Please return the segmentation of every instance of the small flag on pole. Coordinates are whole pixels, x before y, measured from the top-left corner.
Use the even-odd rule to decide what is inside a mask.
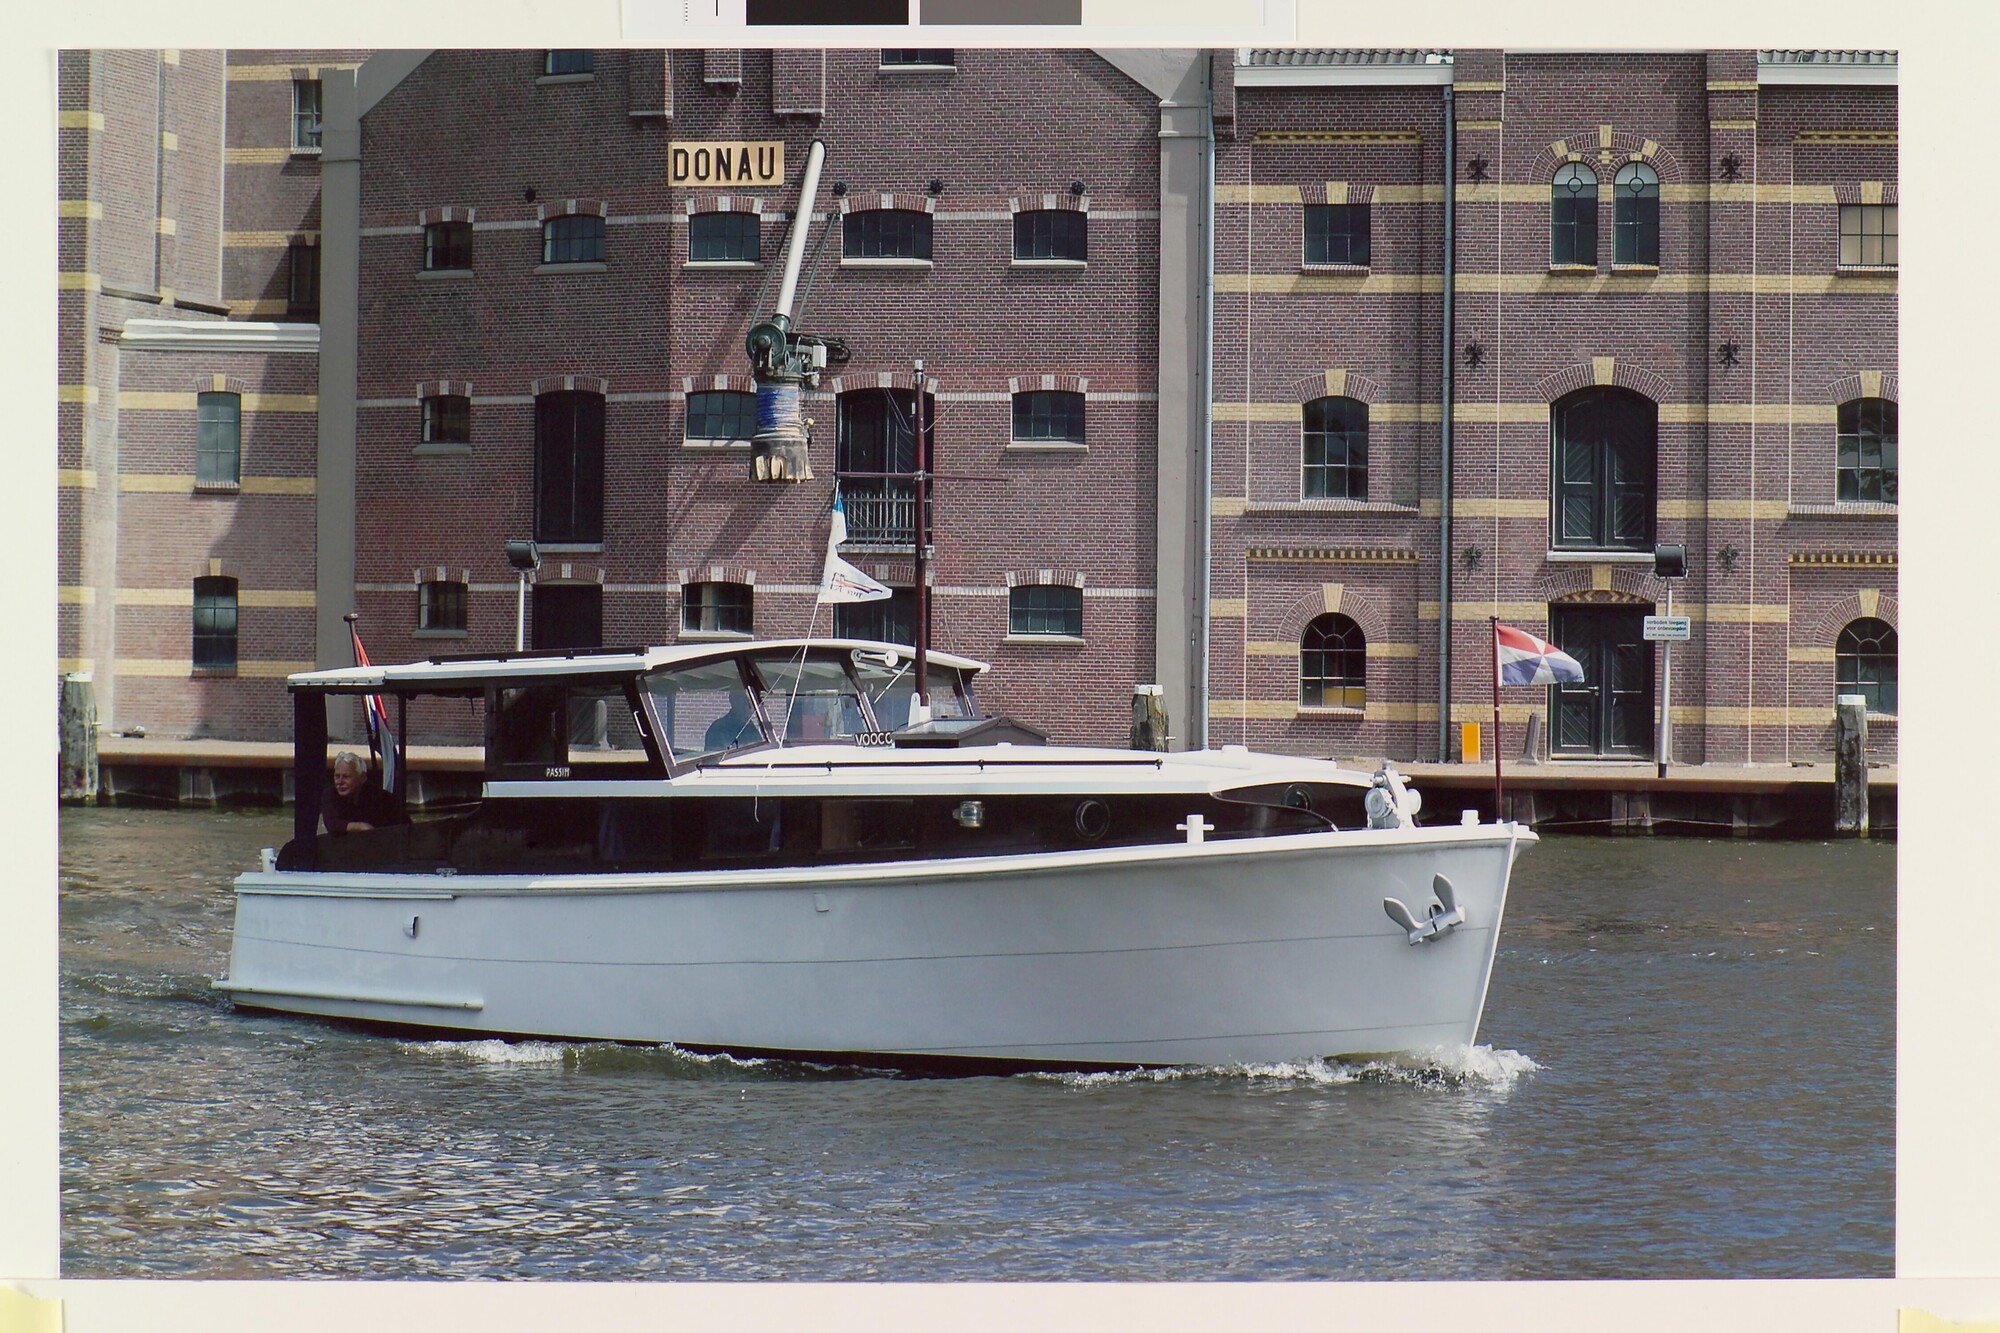
[[[1544,685],[1562,682],[1581,682],[1585,674],[1578,661],[1544,640],[1513,627],[1495,622],[1494,629],[1496,639],[1497,685]]]
[[[892,589],[870,577],[838,555],[838,548],[846,539],[846,521],[842,497],[836,488],[833,501],[831,525],[824,570],[817,598],[818,603],[848,603],[887,599],[892,596]]]
[[[394,791],[396,786],[395,741],[389,725],[383,700],[379,694],[365,695],[365,710],[371,753],[375,756],[381,776],[380,783],[382,791]],[[371,665],[359,635],[355,615],[348,618],[357,667],[367,667]]]

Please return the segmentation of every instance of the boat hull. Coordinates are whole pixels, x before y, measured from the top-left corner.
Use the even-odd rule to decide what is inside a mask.
[[[1513,825],[1320,833],[1145,848],[783,870],[581,876],[498,876],[264,872],[240,877],[230,976],[216,985],[247,1007],[446,1032],[674,1044],[685,1048],[920,1065],[966,1061],[1053,1068],[1236,1064],[1419,1051],[1471,1044],[1477,1035],[1514,857],[1533,834]],[[1382,909],[1388,896],[1425,915],[1437,873],[1450,879],[1466,923],[1415,946]]]

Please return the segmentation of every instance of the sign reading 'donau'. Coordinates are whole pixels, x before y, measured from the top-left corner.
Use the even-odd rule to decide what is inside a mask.
[[[784,184],[784,143],[780,141],[711,141],[678,143],[670,148],[670,186],[776,186]]]

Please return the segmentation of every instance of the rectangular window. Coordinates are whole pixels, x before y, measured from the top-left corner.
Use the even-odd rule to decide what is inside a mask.
[[[548,264],[577,263],[602,263],[605,258],[605,220],[599,215],[566,215],[545,221],[543,263]]]
[[[470,444],[470,398],[462,395],[436,395],[424,399],[422,405],[422,443]]]
[[[448,221],[427,224],[424,230],[424,269],[428,271],[457,270],[471,269],[472,263],[473,226],[469,221]]]
[[[594,51],[582,50],[549,50],[545,52],[544,74],[548,76],[590,74],[594,72]]]
[[[428,631],[465,631],[467,627],[467,584],[457,581],[426,581],[419,585],[418,629]]]
[[[689,262],[759,262],[761,231],[759,214],[739,212],[712,212],[692,215],[689,224]]]
[[[287,313],[292,316],[317,321],[320,311],[320,251],[317,245],[294,243],[288,247],[288,278]]]
[[[750,441],[756,431],[756,400],[754,394],[740,391],[709,391],[690,393],[687,399],[687,421],[685,434],[687,439],[721,442]]]
[[[834,604],[834,632],[836,637],[884,642],[901,645],[914,645],[915,596],[913,587],[893,589],[891,598],[857,603]]]
[[[194,579],[193,593],[193,667],[198,671],[235,671],[238,662],[237,583],[232,577],[213,576]]]
[[[1010,589],[1010,613],[1009,634],[1082,637],[1082,592],[1081,588],[1059,585],[1022,585]]]
[[[564,649],[596,649],[603,645],[602,620],[602,586],[596,583],[537,583],[531,593],[532,628],[532,647],[537,650]]]
[[[1898,265],[1898,205],[1862,205],[1841,205],[1840,212],[1841,238],[1839,263],[1843,266],[1893,267]]]
[[[198,439],[196,481],[203,486],[235,486],[240,484],[241,434],[240,396],[232,392],[206,392],[198,395],[197,410]]]
[[[695,633],[722,633],[750,635],[752,623],[753,588],[746,584],[731,582],[700,582],[686,585],[683,590],[683,631]]]
[[[321,148],[322,126],[321,116],[322,84],[319,79],[294,80],[293,144],[294,148],[317,149]]]
[[[932,260],[932,216],[928,213],[914,210],[878,209],[846,214],[843,229],[843,258]]]
[[[1087,237],[1088,215],[1080,210],[1066,209],[1045,209],[1017,212],[1014,218],[1014,258],[1018,260],[1068,261],[1083,262],[1087,259]]]
[[[1085,399],[1082,393],[1061,391],[1033,391],[1013,394],[1012,439],[1081,444],[1085,443]]]
[[[536,398],[535,540],[539,542],[593,544],[603,541],[605,398],[595,393],[567,391],[546,393]],[[545,646],[592,646],[559,644]]]
[[[1308,264],[1328,264],[1366,266],[1370,265],[1371,233],[1370,205],[1364,204],[1343,204],[1339,205],[1309,205],[1304,208],[1304,262]]]
[[[880,63],[883,68],[902,67],[955,67],[954,51],[950,49],[882,49]]]

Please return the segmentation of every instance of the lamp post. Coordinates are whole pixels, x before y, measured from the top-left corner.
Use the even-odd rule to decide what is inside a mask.
[[[539,569],[540,559],[538,547],[533,540],[510,540],[505,543],[505,553],[510,565],[517,570],[518,578],[516,652],[525,651],[525,642],[526,589],[529,572]]]
[[[1667,638],[1662,641],[1663,662],[1657,775],[1663,779],[1667,774],[1671,752],[1671,668],[1673,639]],[[1657,544],[1654,551],[1655,575],[1666,583],[1666,617],[1673,618],[1673,598],[1675,581],[1686,576],[1686,556],[1684,544]]]

